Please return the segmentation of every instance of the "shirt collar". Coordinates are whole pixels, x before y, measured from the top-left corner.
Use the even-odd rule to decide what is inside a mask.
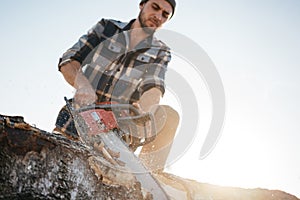
[[[145,40],[141,41],[141,43],[139,43],[137,47],[138,49],[145,48],[150,48],[152,46],[158,47],[161,46],[156,38],[153,34],[149,35]],[[113,23],[121,29],[121,32],[130,30],[130,29],[132,25],[136,19],[133,19],[131,20],[127,23],[116,22],[116,21]]]

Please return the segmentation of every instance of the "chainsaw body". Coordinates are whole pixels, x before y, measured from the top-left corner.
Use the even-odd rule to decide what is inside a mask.
[[[131,105],[123,104],[117,104],[105,103],[86,107],[76,110],[77,115],[77,119],[79,123],[79,127],[81,130],[81,137],[85,138],[99,134],[104,134],[112,131],[116,132],[119,137],[133,150],[140,146],[144,145],[154,140],[156,136],[156,131],[155,126],[154,119],[151,113],[140,113],[136,108]]]

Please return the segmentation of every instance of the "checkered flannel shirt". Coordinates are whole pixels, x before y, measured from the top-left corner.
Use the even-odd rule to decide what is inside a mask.
[[[157,39],[152,35],[141,42],[133,49],[129,50],[129,35],[130,28],[134,20],[132,20],[128,23],[123,23],[119,21],[102,19],[85,35],[82,36],[76,44],[64,53],[59,63],[59,68],[67,62],[71,60],[76,60],[80,62],[83,68],[84,73],[97,93],[99,102],[112,101],[116,101],[122,103],[131,103],[139,100],[140,96],[146,91],[154,87],[160,89],[163,95],[165,91],[165,84],[164,82],[167,66],[171,58],[170,49],[164,43]]]

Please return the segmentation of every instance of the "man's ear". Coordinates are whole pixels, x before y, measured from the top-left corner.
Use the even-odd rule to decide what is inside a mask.
[[[142,10],[145,4],[145,2],[141,3],[139,5],[140,10]]]

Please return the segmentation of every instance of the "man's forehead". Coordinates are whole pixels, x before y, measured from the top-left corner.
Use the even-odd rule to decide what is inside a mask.
[[[164,0],[149,0],[149,2],[158,4],[161,8],[162,9],[171,14],[173,10],[172,7],[168,1]]]

